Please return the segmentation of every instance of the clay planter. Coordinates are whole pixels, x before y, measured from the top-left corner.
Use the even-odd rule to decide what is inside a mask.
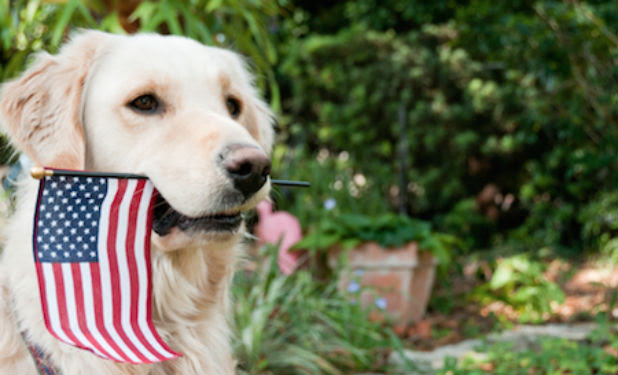
[[[394,320],[392,324],[401,325],[420,320],[424,314],[429,300],[435,276],[437,262],[433,255],[425,251],[419,251],[417,243],[411,242],[399,248],[384,248],[374,242],[367,242],[347,251],[349,268],[343,271],[338,282],[339,289],[346,294],[354,290],[354,280],[359,280],[361,286],[368,286],[374,291],[361,293],[361,301],[366,305],[375,303],[384,307],[384,299],[386,303],[385,309]],[[329,255],[329,262],[331,267],[336,266],[342,254],[342,250],[334,250]],[[383,319],[378,313],[374,318]]]

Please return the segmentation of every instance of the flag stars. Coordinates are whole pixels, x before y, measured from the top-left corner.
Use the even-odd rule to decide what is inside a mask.
[[[40,257],[39,261],[64,262],[97,261],[98,221],[102,210],[101,205],[106,196],[107,188],[107,178],[66,177],[62,183],[58,176],[47,181],[41,194],[46,196],[40,200],[38,210],[39,214],[36,220],[38,231],[36,237],[38,248],[36,253]]]

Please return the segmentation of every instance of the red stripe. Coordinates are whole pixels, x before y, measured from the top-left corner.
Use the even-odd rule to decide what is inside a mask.
[[[114,359],[99,343],[98,338],[94,337],[87,326],[86,318],[85,305],[81,275],[79,263],[71,263],[71,270],[75,292],[75,298],[76,312],[79,328],[91,345],[93,345],[105,358]]]
[[[125,343],[136,355],[142,362],[150,362],[135,346],[131,340],[127,336],[122,326],[121,319],[121,292],[119,280],[119,271],[116,250],[116,240],[118,228],[118,221],[120,205],[127,187],[127,180],[118,180],[118,190],[110,208],[108,235],[107,244],[109,263],[109,270],[111,283],[113,314],[113,324],[120,337]]]
[[[69,318],[68,314],[64,283],[65,283],[64,277],[62,273],[62,263],[50,263],[53,271],[56,287],[56,293],[59,317],[61,327],[67,337],[76,344],[77,347],[84,349],[88,349],[88,347],[75,336],[69,324]]]
[[[46,298],[47,300],[47,294],[45,284],[45,280],[43,274],[42,264],[39,261],[35,262],[37,275],[39,282],[39,292],[44,321],[45,325],[49,332],[53,334],[55,338],[60,339],[54,331],[49,320],[49,313]]]
[[[153,213],[157,195],[160,193],[155,189],[150,199],[150,201],[148,213],[144,240],[145,242],[145,257],[147,260],[146,264],[148,285],[147,290],[146,313],[146,322],[155,339],[163,349],[179,357],[182,354],[172,351],[159,335],[154,325],[152,318],[152,282],[151,247],[151,232],[154,215]]]
[[[135,241],[138,215],[141,198],[146,181],[142,180],[137,182],[136,188],[131,201],[128,220],[128,230],[126,240],[126,252],[130,281],[131,304],[130,305],[130,319],[131,325],[138,339],[150,353],[152,353],[159,361],[166,359],[157,352],[151,345],[144,335],[138,324],[139,281],[137,261],[135,251]]]
[[[90,265],[92,278],[93,300],[94,307],[95,323],[99,331],[106,341],[122,358],[125,362],[132,362],[130,358],[121,350],[107,330],[104,323],[102,303],[103,296],[102,295],[101,280],[99,264],[91,261]]]

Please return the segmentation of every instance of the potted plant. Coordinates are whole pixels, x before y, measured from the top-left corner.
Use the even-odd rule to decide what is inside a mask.
[[[449,250],[457,241],[456,237],[432,231],[430,223],[405,216],[389,213],[373,217],[355,214],[340,214],[320,224],[318,228],[304,238],[296,247],[316,251],[325,251],[330,267],[338,271],[338,285],[341,290],[350,293],[358,293],[363,304],[375,303],[378,308],[385,309],[397,324],[406,324],[420,319],[426,310],[435,276],[436,266],[440,264],[445,265],[449,260]]]

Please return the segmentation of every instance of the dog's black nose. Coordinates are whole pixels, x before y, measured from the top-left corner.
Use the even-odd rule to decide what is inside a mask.
[[[270,160],[264,152],[255,146],[240,144],[228,145],[220,155],[221,165],[233,181],[235,188],[241,192],[245,198],[249,197],[260,189],[265,183],[270,173],[271,165]]]

